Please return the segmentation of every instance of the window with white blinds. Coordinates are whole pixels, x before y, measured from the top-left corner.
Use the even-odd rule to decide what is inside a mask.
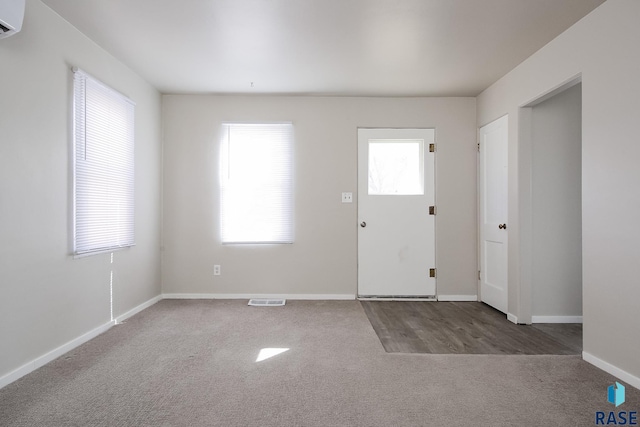
[[[293,243],[294,238],[293,215],[293,125],[289,124],[224,124],[221,157],[221,235],[223,243]]]
[[[135,104],[131,100],[80,70],[74,69],[74,251],[76,255],[108,251],[134,245],[134,126]]]

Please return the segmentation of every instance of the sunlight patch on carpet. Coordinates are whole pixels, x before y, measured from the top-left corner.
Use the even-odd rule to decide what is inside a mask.
[[[289,348],[264,348],[262,349],[261,349],[258,356],[256,360],[256,362],[260,362],[285,352],[289,350]]]

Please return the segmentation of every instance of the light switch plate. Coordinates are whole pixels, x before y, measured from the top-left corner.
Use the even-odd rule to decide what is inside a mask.
[[[352,192],[343,192],[342,195],[342,203],[352,203],[353,201],[353,196]]]

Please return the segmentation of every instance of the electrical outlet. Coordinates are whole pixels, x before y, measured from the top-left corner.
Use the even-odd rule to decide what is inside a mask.
[[[214,275],[217,276],[221,275],[221,269],[220,265],[214,265]]]
[[[342,203],[352,203],[353,201],[353,194],[350,192],[343,192],[342,195]]]

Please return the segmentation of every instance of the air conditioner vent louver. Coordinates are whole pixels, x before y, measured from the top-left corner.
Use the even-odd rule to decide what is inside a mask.
[[[250,299],[248,305],[251,306],[284,306],[287,300],[283,299]]]
[[[0,25],[0,33],[6,33],[11,31],[10,29],[1,24]]]

